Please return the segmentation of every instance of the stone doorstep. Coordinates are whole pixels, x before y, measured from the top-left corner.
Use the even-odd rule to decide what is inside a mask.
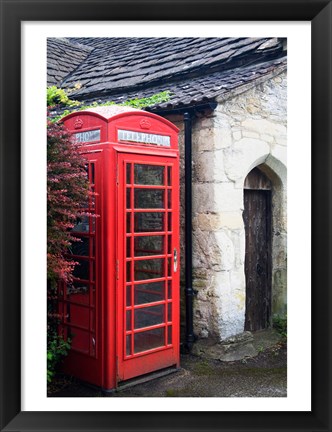
[[[228,338],[222,341],[218,341],[210,338],[198,340],[194,345],[192,350],[192,354],[202,357],[228,362],[240,360],[250,357],[254,357],[264,350],[274,345],[280,341],[281,337],[275,330],[270,329],[253,332],[246,331],[240,334]]]

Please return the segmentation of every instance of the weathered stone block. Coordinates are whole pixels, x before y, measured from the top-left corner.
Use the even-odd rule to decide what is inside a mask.
[[[232,181],[243,180],[243,181],[250,169],[263,161],[269,155],[270,149],[269,145],[262,140],[250,138],[243,138],[237,142],[230,148],[224,150],[224,166],[227,177]]]
[[[246,118],[242,123],[243,128],[248,130],[257,132],[259,134],[266,134],[274,136],[286,136],[287,130],[284,125],[273,122],[266,119],[258,119]]]

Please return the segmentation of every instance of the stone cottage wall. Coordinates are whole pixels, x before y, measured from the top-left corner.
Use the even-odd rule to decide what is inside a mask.
[[[246,176],[255,166],[259,166],[271,180],[273,185],[272,200],[273,212],[272,221],[273,228],[272,239],[272,314],[282,314],[286,312],[286,155],[287,96],[286,74],[284,73],[239,95],[225,101],[220,101],[216,110],[209,115],[201,118],[195,118],[193,122],[193,262],[194,288],[197,293],[194,305],[194,319],[195,333],[202,338],[211,337],[221,340],[243,332],[245,315],[245,275],[244,271],[245,235],[242,213],[243,209],[243,185]],[[183,189],[183,129],[182,116],[169,118],[180,128],[181,174],[181,189]]]

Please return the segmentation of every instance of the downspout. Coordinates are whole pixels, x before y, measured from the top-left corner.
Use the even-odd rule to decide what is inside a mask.
[[[217,106],[216,102],[210,101],[208,103],[187,108],[155,111],[156,113],[164,116],[172,114],[183,114],[184,124],[185,167],[185,255],[184,259],[185,263],[185,299],[186,321],[185,341],[184,345],[186,350],[191,351],[193,344],[197,339],[193,329],[193,298],[195,294],[193,287],[192,260],[192,116],[196,112],[204,111],[205,109],[214,110]]]
[[[186,321],[185,348],[190,352],[193,344],[196,339],[193,330],[193,299],[194,293],[193,286],[192,263],[192,132],[191,113],[187,110],[184,114],[184,135],[185,157],[185,277]]]

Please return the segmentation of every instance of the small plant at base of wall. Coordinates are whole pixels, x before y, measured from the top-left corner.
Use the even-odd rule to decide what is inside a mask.
[[[273,317],[273,328],[277,330],[277,331],[283,338],[287,338],[287,315],[283,316],[277,315]]]

